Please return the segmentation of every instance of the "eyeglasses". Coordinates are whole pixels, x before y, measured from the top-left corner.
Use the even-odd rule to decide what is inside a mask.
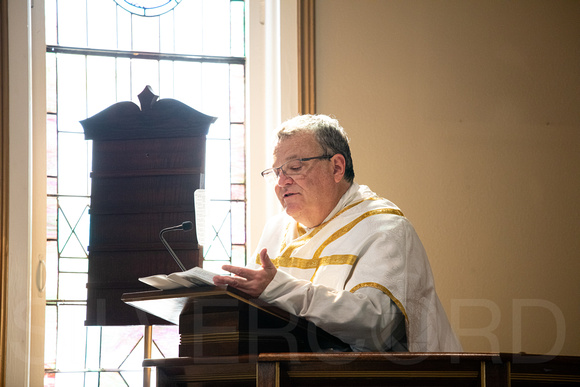
[[[323,156],[310,157],[306,158],[294,159],[288,161],[280,166],[267,169],[261,172],[261,175],[265,178],[267,182],[272,184],[276,184],[278,178],[281,171],[285,176],[291,177],[295,177],[304,173],[303,166],[305,161],[320,159],[329,159],[333,157],[333,155],[321,155]]]

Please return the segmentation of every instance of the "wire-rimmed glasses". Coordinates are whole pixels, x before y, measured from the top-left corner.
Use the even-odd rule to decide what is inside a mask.
[[[278,167],[269,168],[261,172],[261,175],[265,178],[268,183],[272,184],[276,184],[279,177],[280,171],[286,176],[293,178],[300,175],[304,172],[304,162],[306,161],[320,159],[329,159],[333,157],[333,155],[323,155],[319,156],[311,157],[295,159],[290,160]]]

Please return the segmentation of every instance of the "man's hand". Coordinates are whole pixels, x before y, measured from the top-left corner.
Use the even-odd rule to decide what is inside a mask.
[[[222,266],[222,269],[231,273],[235,276],[216,276],[213,278],[215,285],[227,285],[237,289],[257,298],[266,288],[273,279],[276,274],[277,270],[267,254],[267,250],[264,249],[260,251],[261,269],[251,269],[228,265]]]

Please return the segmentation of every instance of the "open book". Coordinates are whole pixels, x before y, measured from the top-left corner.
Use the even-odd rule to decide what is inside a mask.
[[[214,286],[213,279],[216,274],[198,267],[193,268],[183,272],[177,272],[167,275],[161,274],[139,278],[140,281],[161,290],[167,290],[181,288],[187,288],[199,286]]]

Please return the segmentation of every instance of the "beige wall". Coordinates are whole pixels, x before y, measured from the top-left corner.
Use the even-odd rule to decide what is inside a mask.
[[[415,226],[429,254],[440,297],[466,350],[544,353],[580,355],[580,49],[580,1],[465,1],[316,0],[316,112],[336,115],[350,135],[358,181],[397,203]]]

